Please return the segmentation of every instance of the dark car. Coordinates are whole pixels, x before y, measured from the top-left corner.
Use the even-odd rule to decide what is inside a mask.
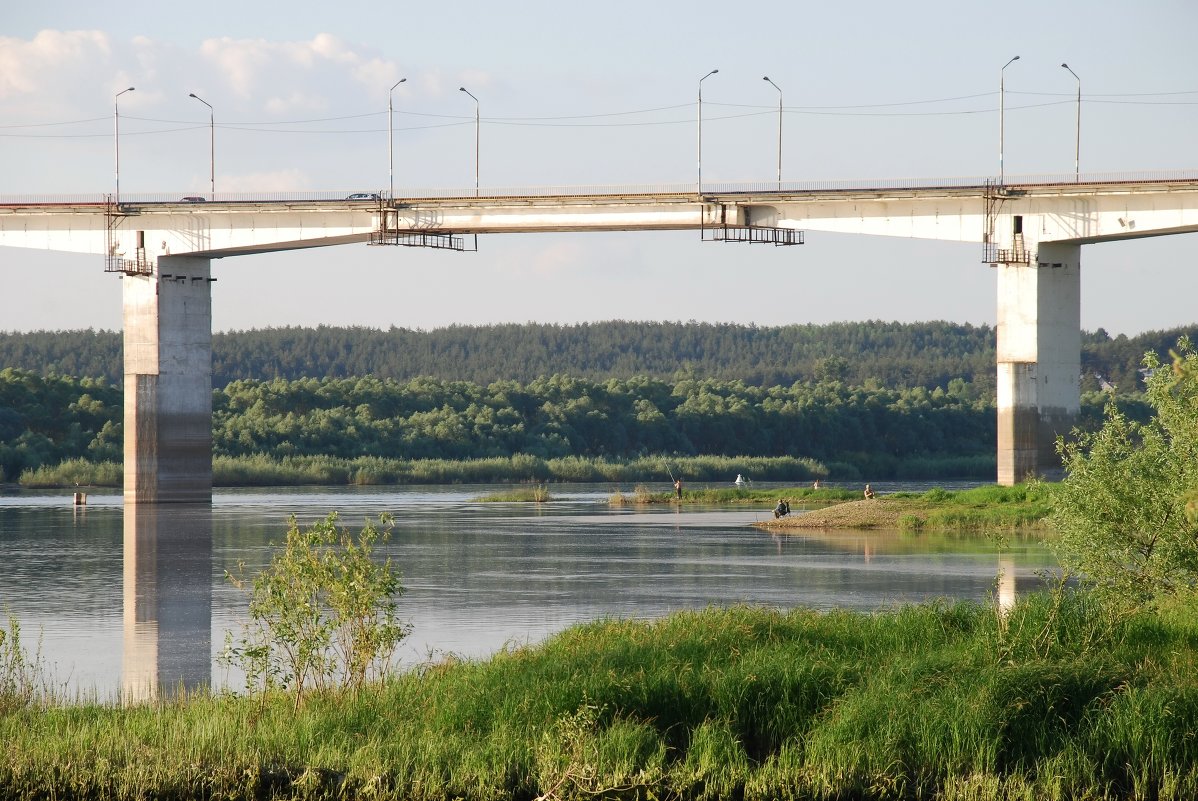
[[[346,197],[346,200],[355,201],[377,201],[381,199],[380,195],[377,193],[354,193]]]
[[[206,202],[206,198],[202,196],[186,196],[182,198],[180,202],[195,203],[202,202]]]

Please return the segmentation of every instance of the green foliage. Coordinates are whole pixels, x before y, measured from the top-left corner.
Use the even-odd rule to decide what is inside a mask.
[[[227,573],[228,581],[249,593],[249,622],[240,641],[228,635],[223,659],[244,669],[248,689],[265,692],[277,687],[290,688],[298,709],[308,688],[319,691],[341,686],[359,692],[369,677],[387,669],[394,650],[410,629],[398,620],[398,599],[404,590],[389,561],[377,565],[372,558],[374,545],[390,531],[390,517],[381,517],[382,533],[369,521],[355,538],[347,529],[339,529],[335,513],[303,530],[292,516],[284,550],[273,557],[269,566],[250,580]]]
[[[993,458],[994,414],[992,403],[964,400],[941,391],[868,389],[828,383],[761,388],[734,381],[685,379],[673,384],[645,378],[599,382],[556,374],[521,385],[506,381],[485,387],[469,383],[419,379],[404,383],[374,379],[314,379],[234,382],[214,396],[214,449],[221,455],[304,456],[473,459],[522,454],[532,459],[596,458],[624,459],[653,454],[703,455],[828,458],[880,468],[881,473],[904,468],[919,458],[944,456]],[[874,464],[876,457],[889,458],[893,464]]]
[[[122,448],[121,404],[122,394],[119,389],[96,379],[63,377],[52,373],[44,376],[25,370],[6,367],[0,371],[0,481],[14,480],[24,471],[71,458],[81,458],[90,462],[120,459]]]
[[[283,329],[218,334],[214,339],[214,445],[219,483],[375,484],[474,480],[461,463],[496,458],[526,458],[531,470],[510,480],[640,480],[643,476],[601,477],[592,460],[619,462],[660,454],[803,458],[810,461],[813,475],[852,479],[984,477],[994,473],[993,331],[944,323],[902,324],[875,322],[769,328],[751,326],[614,322],[573,326],[518,325],[450,328],[431,332],[355,328]],[[0,364],[19,365],[0,372],[0,479],[40,485],[82,483],[78,467],[53,468],[69,460],[120,463],[122,427],[118,333],[87,332],[0,334]],[[1163,332],[1112,339],[1101,332],[1086,336],[1083,358],[1087,375],[1121,376],[1116,401],[1130,420],[1145,420],[1148,406],[1136,395],[1135,365],[1126,366],[1129,349],[1157,348]],[[1081,426],[1096,429],[1105,395],[1089,382],[1083,397]],[[420,478],[398,476],[390,460],[452,463],[444,477],[431,468]],[[343,462],[288,464],[287,459],[319,457]],[[86,482],[108,485],[115,477],[107,470]],[[103,378],[69,379],[57,374],[74,370]],[[565,459],[555,473],[550,477],[545,463]]]
[[[1068,475],[1057,492],[1054,522],[1060,534],[1059,547],[1061,562],[1080,572],[1095,588],[1131,604],[1148,602],[1198,585],[1198,520],[1186,510],[1198,493],[1198,358],[1188,339],[1181,339],[1171,369],[1162,366],[1151,353],[1144,360],[1151,373],[1145,395],[1155,415],[1145,424],[1132,421],[1114,406],[1109,406],[1104,427],[1073,442],[1059,441],[1058,446]]]

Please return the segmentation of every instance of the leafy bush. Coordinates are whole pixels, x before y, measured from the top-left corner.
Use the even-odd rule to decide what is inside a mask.
[[[1060,534],[1058,549],[1061,561],[1084,575],[1086,581],[1102,592],[1130,604],[1149,602],[1194,587],[1198,580],[1198,516],[1187,514],[1187,507],[1198,494],[1198,368],[1198,355],[1187,338],[1179,340],[1172,369],[1162,366],[1151,353],[1144,361],[1149,373],[1146,396],[1155,414],[1146,424],[1135,423],[1113,405],[1108,406],[1104,427],[1073,442],[1057,442],[1068,475],[1056,491],[1054,523]]]
[[[335,512],[304,531],[292,516],[284,550],[273,557],[269,566],[251,580],[227,573],[227,580],[248,593],[250,620],[240,641],[227,634],[224,661],[244,669],[248,689],[266,691],[276,687],[290,688],[298,708],[307,689],[324,690],[340,685],[358,691],[370,677],[386,669],[399,642],[409,633],[410,627],[398,620],[397,599],[404,591],[388,560],[380,565],[372,560],[374,544],[387,535],[392,521],[388,515],[381,516],[382,533],[368,521],[357,537],[338,527]]]

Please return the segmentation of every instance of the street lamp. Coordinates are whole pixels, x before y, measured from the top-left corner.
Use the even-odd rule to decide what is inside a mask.
[[[1061,67],[1066,69],[1074,76],[1077,81],[1076,123],[1075,154],[1075,181],[1080,181],[1080,121],[1081,99],[1081,83],[1080,78],[1066,63],[1062,63]]]
[[[477,97],[475,96],[464,87],[459,87],[460,91],[465,93],[473,99],[476,103],[475,148],[475,195],[479,196],[479,126],[480,120],[479,113],[480,105]]]
[[[768,76],[764,76],[763,80],[771,84],[777,90],[779,95],[778,118],[778,146],[777,169],[777,187],[779,191],[781,190],[782,178],[782,131],[783,109],[783,99],[782,90]]]
[[[115,203],[119,206],[119,98],[123,93],[134,91],[135,87],[130,87],[116,94],[114,98],[114,134],[115,156]]]
[[[1004,169],[1003,160],[1004,138],[1004,106],[1005,92],[1004,77],[1005,69],[1013,62],[1019,60],[1020,56],[1016,55],[1007,62],[1000,71],[1000,145],[999,149],[1000,171],[1000,177],[999,186],[1004,185]]]
[[[718,73],[719,69],[714,69],[699,79],[698,86],[697,117],[697,140],[698,162],[697,185],[697,193],[701,195],[702,191],[702,98],[702,82],[711,76]]]
[[[208,107],[210,111],[210,183],[211,199],[215,202],[214,163],[214,113],[211,105],[194,93],[190,93],[189,97],[194,98]]]
[[[406,78],[402,78],[389,89],[388,104],[388,132],[389,140],[388,144],[389,162],[389,199],[394,199],[393,164],[393,113],[392,94],[395,88],[406,81]]]

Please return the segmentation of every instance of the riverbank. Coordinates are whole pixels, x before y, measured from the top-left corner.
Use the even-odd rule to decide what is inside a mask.
[[[355,696],[318,695],[294,712],[289,698],[200,697],[127,707],[0,705],[0,799],[65,797],[146,798],[370,797],[375,799],[720,798],[988,799],[992,798],[1189,799],[1198,795],[1198,689],[1198,616],[1192,604],[1121,619],[1107,614],[1087,596],[1060,592],[1028,596],[1003,615],[987,604],[926,605],[873,614],[734,608],[677,614],[654,622],[610,621],[574,627],[536,647],[516,648],[479,663],[447,661],[391,678]]]
[[[1051,511],[1051,485],[1018,485],[1014,487],[986,486],[962,491],[930,490],[924,493],[898,493],[851,501],[755,523],[758,527],[774,531],[797,529],[894,529],[906,531],[989,531],[1028,530],[1049,531],[1047,519]]]
[[[787,498],[793,504],[815,507],[842,502],[859,496],[859,491],[836,488],[815,489],[811,487],[776,487],[768,489],[759,489],[739,487],[698,488],[694,489],[684,488],[680,498],[673,492],[652,492],[641,484],[628,493],[618,490],[608,499],[612,506],[668,504],[728,505],[739,506],[749,505],[773,507],[779,498]]]
[[[729,484],[738,473],[760,482],[811,482],[818,480],[859,481],[863,471],[872,477],[917,480],[994,476],[993,456],[930,457],[908,460],[867,459],[868,468],[847,463],[826,463],[805,457],[683,456],[646,456],[629,459],[611,459],[570,456],[550,458],[521,454],[473,459],[397,459],[377,457],[290,456],[213,456],[213,482],[217,487],[286,486],[366,486],[495,483],[638,483],[669,487],[676,475],[689,485],[694,482]],[[120,487],[124,470],[120,462],[73,459],[21,472],[20,485],[29,488]]]

